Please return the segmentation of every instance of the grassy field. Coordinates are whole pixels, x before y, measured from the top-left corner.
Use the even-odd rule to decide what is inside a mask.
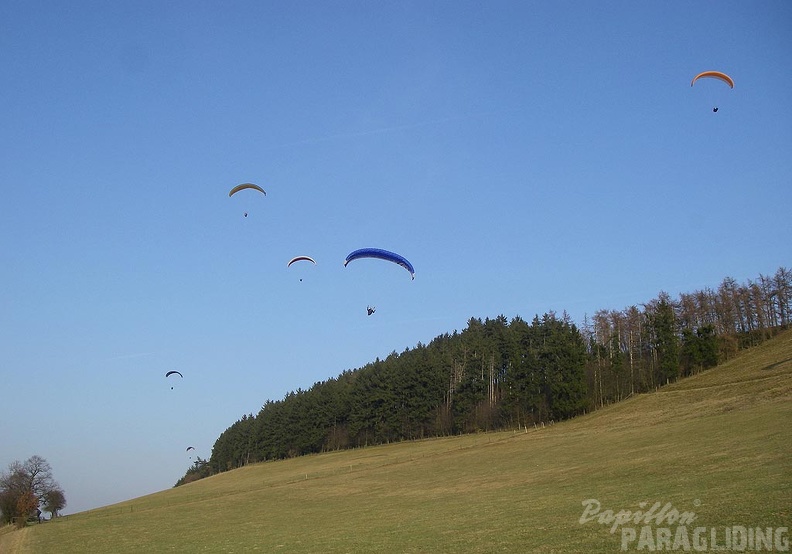
[[[253,465],[180,487],[18,531],[0,532],[0,553],[221,552],[407,553],[476,552],[592,553],[621,551],[623,528],[631,527],[639,534],[643,525],[627,524],[611,533],[611,524],[581,520],[584,499],[597,499],[603,509],[639,511],[641,502],[669,504],[696,517],[687,527],[691,542],[694,527],[706,527],[706,551],[715,550],[710,534],[713,530],[722,547],[726,527],[775,528],[792,524],[792,334],[791,330],[725,364],[652,393],[641,395],[586,416],[542,428],[408,442]],[[649,522],[656,550],[670,549],[671,543],[656,542],[660,527],[679,533],[679,524]],[[627,549],[637,550],[637,539]]]

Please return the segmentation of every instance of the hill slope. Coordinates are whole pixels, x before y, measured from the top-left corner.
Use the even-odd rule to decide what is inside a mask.
[[[751,528],[751,543],[770,528],[771,540],[789,539],[772,531],[791,522],[792,464],[788,453],[792,435],[792,330],[710,371],[588,415],[544,428],[427,440],[316,455],[250,466],[166,491],[0,536],[1,552],[187,552],[619,552],[625,532],[627,549],[636,550],[641,525],[628,523],[610,533],[611,524],[581,520],[584,499],[596,499],[603,509],[637,511],[656,502],[696,516],[685,528],[667,520],[649,522],[650,535],[643,538],[658,549],[684,548],[681,539],[707,541],[711,550],[725,543],[727,526],[738,541],[740,529]],[[694,536],[694,527],[705,527],[705,534]]]

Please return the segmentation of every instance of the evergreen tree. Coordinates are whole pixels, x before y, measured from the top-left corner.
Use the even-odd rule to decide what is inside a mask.
[[[689,375],[718,364],[719,342],[712,325],[706,325],[698,328],[695,332],[689,329],[684,329],[682,333],[681,358],[683,370],[686,375]]]
[[[654,347],[657,357],[657,379],[660,384],[664,384],[676,380],[679,374],[679,341],[676,331],[675,315],[673,307],[667,294],[662,292],[650,320],[654,335]]]
[[[513,346],[509,355],[509,368],[504,384],[505,408],[508,414],[508,419],[518,427],[541,421],[541,415],[539,410],[542,391],[539,379],[538,361],[534,345],[535,329],[520,318],[516,318],[511,322],[512,342]]]

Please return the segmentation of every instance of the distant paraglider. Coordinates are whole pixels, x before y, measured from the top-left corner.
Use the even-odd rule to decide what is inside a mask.
[[[352,261],[364,258],[374,258],[392,262],[398,264],[409,272],[413,281],[415,277],[415,271],[413,266],[407,259],[400,255],[389,251],[377,248],[363,248],[351,252],[346,258],[344,262],[345,267]]]
[[[376,312],[376,307],[368,306],[367,307],[367,315],[370,316],[374,313]]]
[[[257,185],[252,183],[243,183],[232,188],[229,192],[229,197],[231,197],[240,191],[250,189],[256,190],[266,196],[264,189]],[[248,217],[248,212],[244,212],[244,217]]]
[[[316,261],[312,258],[308,256],[302,255],[301,256],[297,256],[291,259],[287,264],[287,268],[291,267],[294,263],[302,261],[306,261],[311,263],[316,266]],[[300,278],[299,280],[301,281],[304,279]]]
[[[168,371],[165,375],[166,378],[170,377],[170,376],[175,374],[183,378],[183,376],[179,371],[171,370],[173,371]],[[171,386],[171,390],[173,390],[173,386]]]
[[[734,88],[734,80],[728,75],[722,72],[718,71],[710,71],[712,70],[700,73],[693,78],[691,82],[691,88],[699,79],[706,78],[711,78],[719,80],[725,83],[732,89]],[[715,106],[712,111],[717,114],[719,108]]]

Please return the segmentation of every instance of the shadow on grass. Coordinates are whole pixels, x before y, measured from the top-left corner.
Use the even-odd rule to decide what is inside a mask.
[[[772,370],[773,369],[788,362],[792,361],[792,358],[787,358],[787,359],[768,365],[762,368],[762,371]]]

